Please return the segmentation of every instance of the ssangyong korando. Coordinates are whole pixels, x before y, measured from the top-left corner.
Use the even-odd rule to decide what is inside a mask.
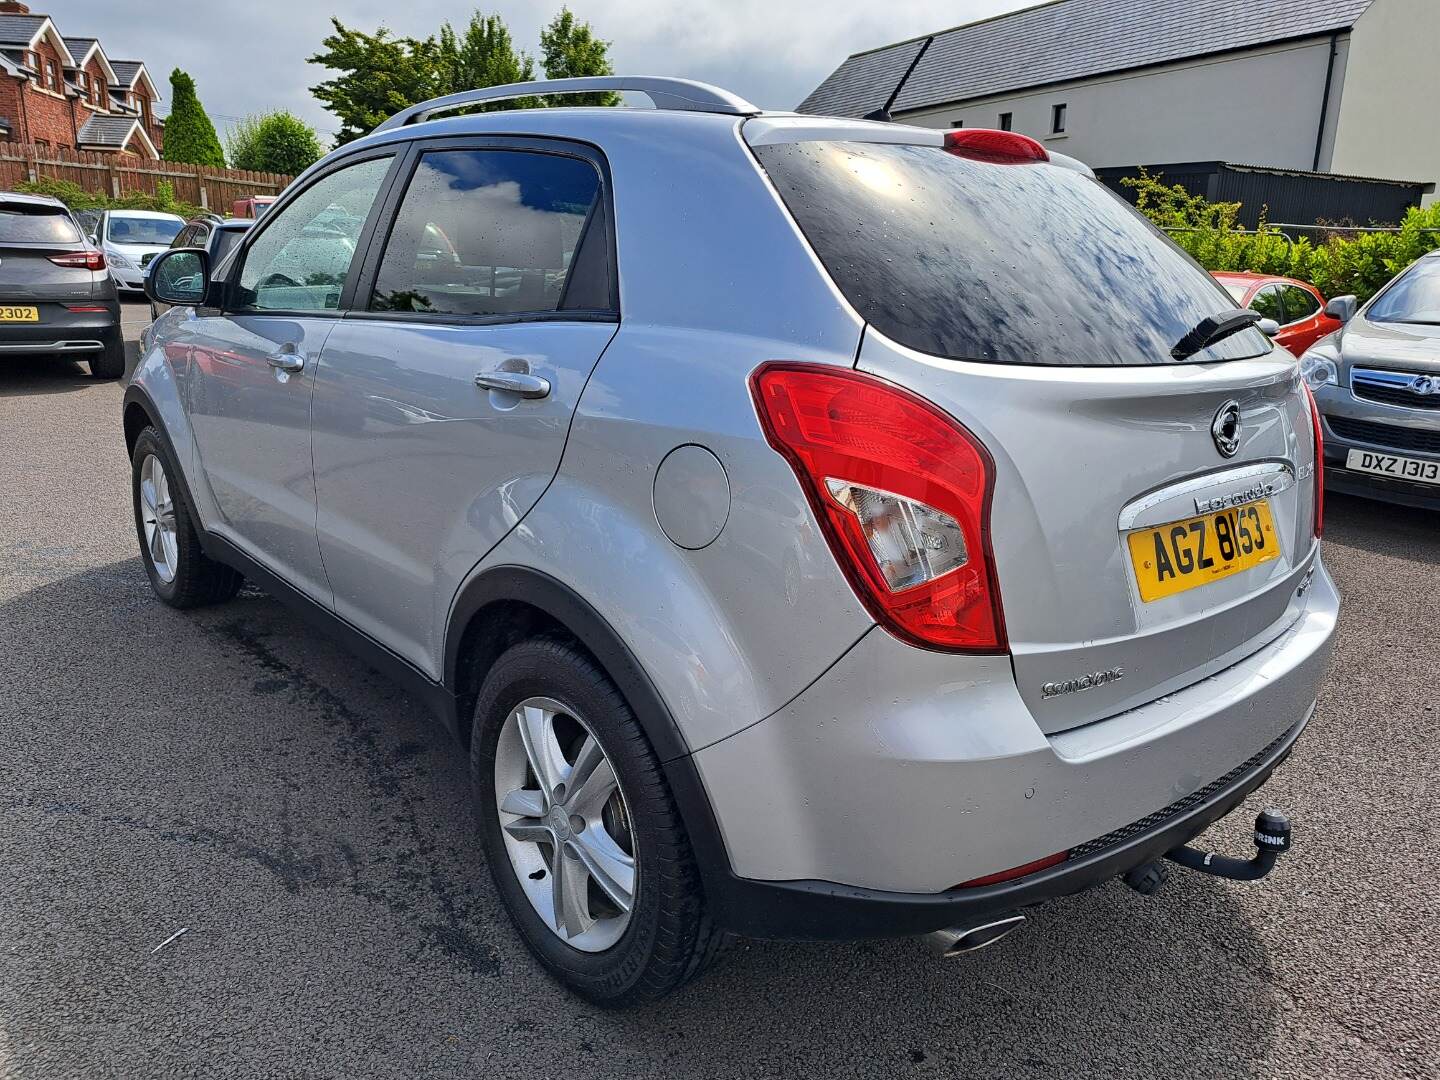
[[[158,255],[147,279],[153,300],[174,306],[154,324],[123,406],[139,542],[155,594],[179,608],[227,601],[246,578],[326,625],[430,704],[468,750],[481,839],[498,892],[527,943],[553,975],[591,1000],[616,1005],[657,998],[695,974],[734,935],[831,940],[922,933],[953,954],[997,940],[1035,903],[1119,877],[1152,892],[1163,860],[1205,864],[1188,842],[1266,780],[1306,726],[1326,667],[1339,600],[1318,553],[1321,513],[1315,414],[1293,356],[1273,345],[1203,271],[1077,164],[1020,135],[766,113],[720,89],[675,79],[610,77],[474,91],[410,108],[312,167],[218,265],[193,248]],[[430,117],[500,98],[575,90],[648,92],[656,109],[556,108]],[[1289,844],[1283,817],[1262,814],[1253,860],[1215,858],[1200,869],[1254,878]]]

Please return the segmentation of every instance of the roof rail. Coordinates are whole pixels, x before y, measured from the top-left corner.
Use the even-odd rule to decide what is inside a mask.
[[[741,116],[758,114],[763,110],[726,90],[702,82],[668,77],[642,76],[595,76],[508,84],[470,90],[422,102],[395,114],[375,128],[375,133],[426,121],[436,114],[473,105],[525,97],[597,92],[639,92],[648,96],[656,109],[663,110],[712,113]]]

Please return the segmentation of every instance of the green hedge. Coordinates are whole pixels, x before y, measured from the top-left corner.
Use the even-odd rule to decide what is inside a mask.
[[[36,181],[23,181],[16,185],[16,190],[23,193],[44,195],[59,199],[72,210],[126,209],[147,210],[176,214],[185,218],[198,216],[206,212],[202,207],[176,199],[172,185],[167,181],[161,181],[157,186],[157,193],[128,192],[117,198],[111,198],[103,194],[90,192],[70,181],[41,175]]]
[[[1305,236],[1290,242],[1263,219],[1255,232],[1241,232],[1237,222],[1241,203],[1212,203],[1178,185],[1169,185],[1142,170],[1139,177],[1124,177],[1120,183],[1136,191],[1138,210],[1163,229],[1208,271],[1249,271],[1287,276],[1312,283],[1327,297],[1354,293],[1362,303],[1418,257],[1440,247],[1440,202],[1425,209],[1411,208],[1397,232],[1377,233],[1331,234],[1317,242]]]

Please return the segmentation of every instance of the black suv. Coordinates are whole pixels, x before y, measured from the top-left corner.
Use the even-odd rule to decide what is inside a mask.
[[[0,192],[0,356],[15,354],[49,355],[88,360],[92,377],[117,378],[124,374],[125,360],[118,296],[102,253],[88,242],[66,205],[49,197]]]

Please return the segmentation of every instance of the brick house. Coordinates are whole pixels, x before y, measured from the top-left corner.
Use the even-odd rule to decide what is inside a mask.
[[[62,36],[51,17],[33,13],[20,0],[0,0],[0,141],[28,142],[59,149],[81,149],[158,159],[163,145],[163,120],[156,114],[159,94],[143,62],[110,60],[98,39]]]

